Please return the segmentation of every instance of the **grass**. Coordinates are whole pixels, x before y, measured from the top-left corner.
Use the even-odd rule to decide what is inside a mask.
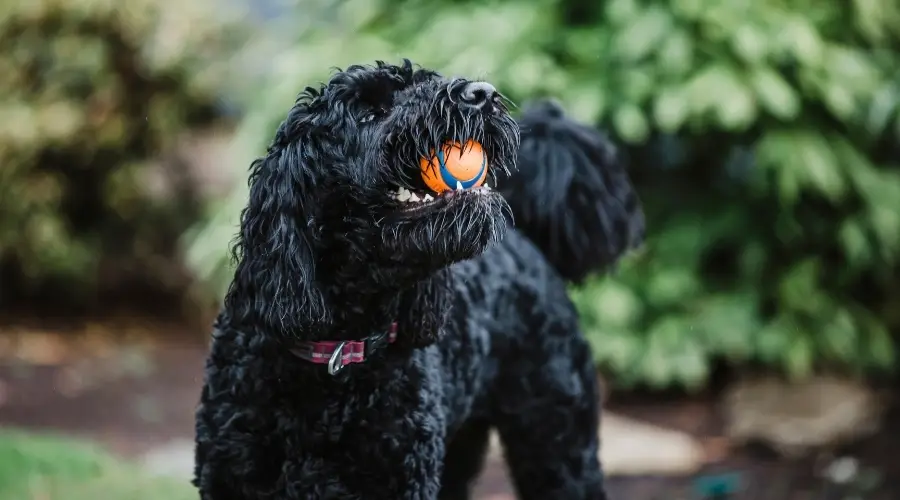
[[[92,445],[69,439],[32,434],[9,430],[0,430],[0,500],[196,500],[199,494],[187,481],[167,478],[155,477],[142,473],[138,467],[121,461]]]

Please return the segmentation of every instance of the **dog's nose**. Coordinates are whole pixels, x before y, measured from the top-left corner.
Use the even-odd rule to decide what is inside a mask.
[[[462,101],[466,105],[477,108],[481,108],[495,97],[496,93],[495,87],[489,83],[485,82],[470,82],[464,87],[460,96]]]

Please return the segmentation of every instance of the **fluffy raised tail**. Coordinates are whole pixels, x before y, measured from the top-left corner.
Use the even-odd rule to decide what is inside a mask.
[[[616,262],[621,255],[642,243],[644,236],[644,217],[640,202],[612,143],[596,129],[576,122],[567,117],[559,105],[550,101],[540,101],[528,106],[520,119],[521,139],[517,170],[507,179],[502,179],[498,187],[512,209],[515,226],[537,245],[557,271],[568,281],[578,283],[593,272],[604,270]]]

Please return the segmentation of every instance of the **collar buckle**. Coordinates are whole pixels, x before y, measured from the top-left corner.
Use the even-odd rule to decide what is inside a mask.
[[[334,376],[344,367],[343,358],[343,350],[346,344],[346,342],[341,341],[334,348],[334,350],[327,363],[327,370],[330,375]]]

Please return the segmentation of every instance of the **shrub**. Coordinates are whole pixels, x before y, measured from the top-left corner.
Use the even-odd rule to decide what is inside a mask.
[[[208,61],[220,58],[227,40],[229,19],[214,17],[206,4],[165,0],[11,0],[0,6],[0,107],[0,275],[8,297],[52,288],[66,290],[69,300],[89,297],[97,284],[101,264],[118,261],[120,270],[138,268],[151,277],[156,271],[155,259],[171,257],[177,238],[195,215],[194,202],[185,182],[170,179],[166,199],[149,196],[147,186],[153,173],[147,165],[162,151],[172,147],[178,134],[188,127],[207,124],[216,117],[216,73]]]
[[[663,2],[612,1],[605,6],[603,33],[574,30],[568,37],[593,36],[606,55],[596,67],[598,84],[607,104],[601,114],[629,149],[649,215],[649,241],[645,253],[624,267],[618,277],[596,281],[576,294],[599,360],[615,372],[620,382],[644,382],[660,387],[674,383],[697,386],[705,382],[710,359],[761,362],[801,377],[820,367],[865,371],[891,368],[895,355],[889,329],[897,328],[897,260],[900,248],[900,174],[896,167],[898,138],[900,7],[879,2],[718,2],[686,0]],[[593,61],[585,58],[569,62],[581,67]]]

